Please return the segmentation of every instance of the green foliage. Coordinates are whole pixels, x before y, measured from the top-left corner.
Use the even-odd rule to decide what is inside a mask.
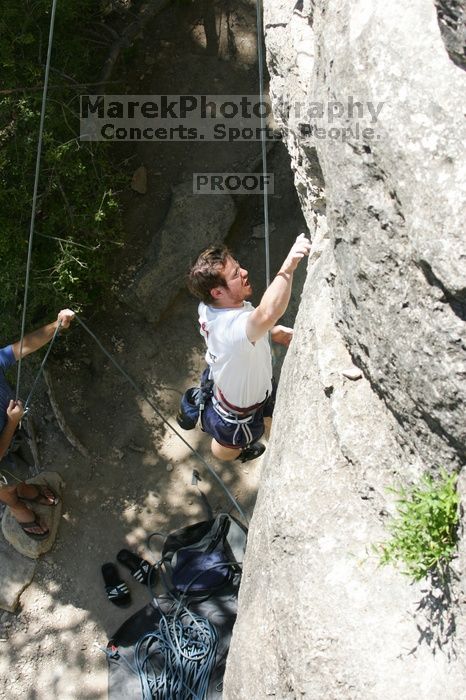
[[[123,179],[114,172],[110,157],[111,144],[79,141],[79,95],[90,91],[77,85],[95,81],[108,52],[105,42],[91,43],[91,31],[100,18],[96,0],[68,0],[58,4],[56,18],[40,175],[28,311],[29,319],[36,323],[54,314],[58,307],[70,305],[78,309],[98,299],[111,274],[111,262],[122,239],[122,229],[116,195]],[[8,341],[11,333],[17,334],[23,296],[42,93],[44,75],[50,18],[51,0],[26,0],[20,3],[3,3],[0,19],[0,69],[2,77],[0,99],[0,258],[2,265],[2,339]]]
[[[422,579],[430,572],[437,571],[441,573],[452,557],[456,549],[459,497],[456,490],[457,474],[449,474],[444,469],[436,479],[428,475],[424,476],[420,484],[407,489],[389,489],[398,496],[397,505],[398,515],[388,524],[392,539],[377,546],[382,564],[400,562],[404,567],[404,573],[416,580]]]

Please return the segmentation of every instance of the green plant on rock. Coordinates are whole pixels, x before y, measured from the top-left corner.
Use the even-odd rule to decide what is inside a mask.
[[[446,566],[451,561],[456,549],[459,514],[459,497],[456,489],[457,473],[449,474],[443,469],[437,479],[425,474],[420,484],[411,487],[389,490],[397,495],[397,514],[387,526],[392,536],[389,540],[376,546],[382,564],[399,563],[404,567],[404,573],[417,581],[423,578],[429,573],[437,572],[443,574]]]

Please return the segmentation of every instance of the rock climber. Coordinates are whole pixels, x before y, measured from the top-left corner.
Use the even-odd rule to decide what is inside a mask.
[[[272,417],[276,387],[272,375],[271,352],[268,337],[269,330],[273,341],[288,346],[294,330],[276,324],[287,308],[290,298],[294,273],[300,261],[309,254],[311,245],[304,233],[297,238],[275,278],[266,290],[256,309],[248,300],[253,293],[247,270],[243,268],[226,246],[213,246],[202,252],[189,272],[188,288],[200,300],[199,309],[200,331],[207,345],[206,359],[208,366],[201,381],[204,387],[209,379],[213,385],[201,415],[202,429],[212,437],[211,450],[216,458],[228,461],[236,459],[245,462],[259,457],[266,447],[259,440],[264,431],[264,417]]]
[[[0,349],[0,501],[9,506],[12,514],[26,534],[33,539],[43,540],[50,534],[48,530],[28,506],[28,502],[51,506],[57,505],[58,498],[49,487],[40,487],[22,482],[12,483],[11,474],[6,463],[6,459],[24,413],[23,403],[19,400],[15,400],[13,391],[5,376],[5,371],[19,360],[21,343],[18,341]],[[58,313],[57,320],[42,327],[24,336],[21,354],[22,358],[37,350],[49,342],[54,334],[59,323],[63,329],[68,328],[75,314],[67,308]]]

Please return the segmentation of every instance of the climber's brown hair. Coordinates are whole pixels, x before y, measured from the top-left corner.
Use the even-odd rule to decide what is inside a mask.
[[[227,283],[224,278],[223,272],[227,259],[233,255],[226,245],[212,245],[200,254],[196,261],[189,271],[187,280],[188,288],[192,294],[201,300],[206,304],[212,304],[213,299],[210,291],[216,287],[227,287]]]

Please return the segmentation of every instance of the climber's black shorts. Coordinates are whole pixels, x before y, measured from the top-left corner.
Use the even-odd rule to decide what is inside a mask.
[[[222,417],[215,408],[211,397],[207,402],[201,414],[201,428],[223,446],[229,448],[243,448],[260,439],[264,432],[264,417],[272,417],[275,404],[277,385],[275,379],[272,379],[272,393],[260,408],[249,416],[240,418],[232,414]]]

